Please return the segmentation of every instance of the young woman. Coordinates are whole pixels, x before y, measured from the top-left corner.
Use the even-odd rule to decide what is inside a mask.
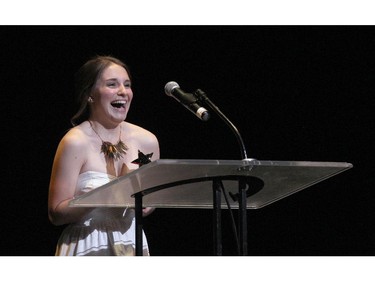
[[[125,121],[133,96],[129,71],[127,67],[122,61],[110,56],[98,56],[86,62],[77,73],[77,91],[80,104],[80,108],[72,119],[73,126],[63,137],[58,146],[54,160],[51,175],[49,191],[48,208],[49,220],[56,225],[67,225],[60,236],[56,250],[56,255],[135,255],[135,218],[134,209],[114,208],[103,208],[69,207],[69,201],[74,197],[94,189],[139,167],[131,162],[138,158],[138,150],[148,155],[152,155],[152,161],[158,159],[160,155],[158,140],[154,134],[143,128]],[[149,255],[146,237],[143,232],[143,255]],[[152,213],[153,208],[143,208],[143,216]]]

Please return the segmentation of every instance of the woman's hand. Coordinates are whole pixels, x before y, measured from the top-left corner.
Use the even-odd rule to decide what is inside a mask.
[[[145,217],[151,214],[155,209],[154,207],[146,207],[142,209],[143,217]]]

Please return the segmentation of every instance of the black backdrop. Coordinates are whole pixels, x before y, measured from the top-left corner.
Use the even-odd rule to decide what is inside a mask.
[[[245,142],[249,157],[262,160],[326,161],[349,162],[355,165],[353,169],[261,209],[248,211],[248,234],[249,255],[374,255],[375,242],[372,225],[375,219],[373,157],[374,138],[373,99],[375,60],[375,27],[371,26],[23,26],[0,26],[0,79],[2,127],[1,147],[2,173],[1,219],[2,223],[0,245],[1,255],[14,256],[44,256],[53,255],[56,242],[63,227],[52,226],[47,219],[47,193],[51,166],[58,141],[70,126],[69,119],[75,111],[73,88],[73,75],[81,64],[95,54],[110,54],[121,58],[129,65],[133,78],[134,99],[127,120],[149,129],[159,137],[162,159],[240,159],[240,151],[233,133],[214,115],[209,122],[202,122],[164,93],[164,84],[174,79],[186,92],[201,88],[239,129]],[[182,209],[157,209],[146,221],[145,230],[148,236],[152,256],[173,256],[212,255],[212,210]],[[228,211],[223,212],[223,239],[224,255],[237,255]]]

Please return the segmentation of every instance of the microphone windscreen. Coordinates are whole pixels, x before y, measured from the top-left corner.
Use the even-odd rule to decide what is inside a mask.
[[[164,91],[165,90],[166,95],[171,96],[172,96],[172,92],[174,88],[179,88],[178,82],[177,84],[175,81],[171,81],[169,82],[165,85]]]

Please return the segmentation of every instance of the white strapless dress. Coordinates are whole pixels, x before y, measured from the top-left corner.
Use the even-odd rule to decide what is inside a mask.
[[[55,255],[60,256],[112,256],[135,255],[135,213],[133,208],[95,208],[80,222],[68,225],[63,231],[58,241],[56,249]],[[104,173],[88,171],[79,175],[76,191],[76,195],[82,194],[90,191],[116,178],[116,177]],[[143,232],[143,255],[149,256],[149,251],[147,241]]]

